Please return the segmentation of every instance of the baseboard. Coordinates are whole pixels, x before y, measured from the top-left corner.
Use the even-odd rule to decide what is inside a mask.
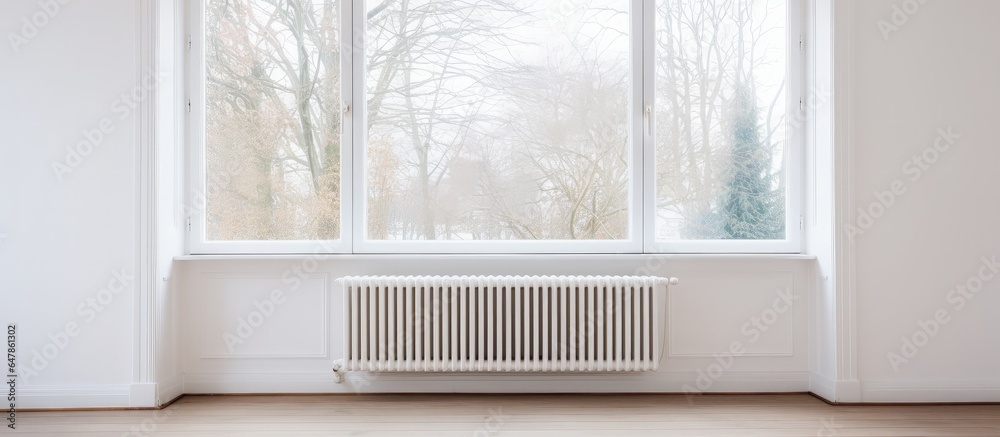
[[[138,383],[130,385],[129,407],[136,407],[151,408],[157,406],[156,396],[157,384],[153,383]]]
[[[830,403],[834,402],[836,398],[836,389],[837,385],[835,380],[816,373],[809,373],[809,391],[814,395]]]
[[[207,373],[176,375],[158,384],[130,384],[99,386],[42,386],[21,388],[18,393],[18,409],[157,408],[185,394],[352,393],[693,393],[770,393],[809,392],[833,404],[928,403],[1000,403],[1000,381],[951,383],[903,382],[859,383],[855,381],[836,381],[810,372],[728,372],[713,380],[711,385],[700,391],[696,381],[700,374],[692,372],[660,372],[648,374],[589,374],[567,375],[539,374],[369,374],[348,373],[345,383],[337,384],[330,373],[279,374],[268,373],[218,374]],[[146,406],[151,388],[156,389],[155,401]]]
[[[865,403],[995,403],[1000,402],[1000,381],[965,382],[957,383],[948,382],[934,383],[912,381],[914,382],[866,382],[862,384],[861,393],[861,401]]]
[[[155,409],[183,395],[183,379],[180,374],[166,381],[166,386],[150,383],[92,386],[36,386],[19,388],[17,395],[17,406],[19,410],[54,409]]]
[[[158,383],[156,405],[160,407],[178,398],[184,394],[184,379],[182,374],[178,374],[167,378],[166,378]]]
[[[18,409],[39,409],[76,408],[118,408],[131,406],[131,400],[132,389],[130,384],[120,385],[84,386],[38,386],[18,388],[17,401]]]
[[[840,403],[849,403],[860,402],[862,401],[861,384],[859,380],[841,380],[836,382],[835,402]]]
[[[602,373],[565,375],[545,374],[438,374],[431,373],[383,374],[353,372],[347,374],[344,383],[335,384],[332,373],[252,373],[230,374],[197,373],[184,375],[184,394],[264,393],[535,393],[633,393],[792,392],[805,392],[809,390],[809,372],[727,372],[709,380],[703,373],[689,372],[665,372],[630,374],[612,374]]]

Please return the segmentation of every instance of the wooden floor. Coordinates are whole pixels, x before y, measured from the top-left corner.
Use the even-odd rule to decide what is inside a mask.
[[[17,431],[5,434],[31,434],[49,436],[321,436],[335,435],[452,436],[498,437],[503,436],[815,436],[1000,436],[1000,406],[830,406],[808,395],[718,395],[694,397],[691,404],[684,395],[333,395],[329,396],[187,396],[161,411],[20,412],[17,416]]]

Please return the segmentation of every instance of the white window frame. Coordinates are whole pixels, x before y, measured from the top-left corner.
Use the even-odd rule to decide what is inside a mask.
[[[365,159],[367,101],[365,53],[356,43],[364,40],[366,25],[365,0],[342,0],[340,22],[343,44],[341,52],[341,94],[343,102],[350,110],[343,113],[341,163],[341,231],[340,240],[258,241],[206,241],[205,189],[207,182],[205,167],[205,4],[206,0],[188,0],[188,27],[190,38],[188,54],[188,192],[184,206],[188,224],[188,253],[196,255],[221,254],[305,254],[328,253],[388,254],[454,253],[483,254],[593,253],[597,254],[684,253],[801,253],[802,231],[800,227],[803,190],[803,149],[805,142],[805,123],[789,123],[786,151],[786,240],[689,240],[655,241],[655,133],[645,128],[648,122],[655,127],[655,111],[646,116],[644,110],[647,104],[655,108],[654,76],[655,18],[655,0],[630,0],[630,137],[629,236],[622,240],[540,240],[484,241],[367,240]],[[788,79],[786,93],[790,117],[804,100],[805,74],[805,56],[799,46],[805,20],[804,0],[788,0]]]

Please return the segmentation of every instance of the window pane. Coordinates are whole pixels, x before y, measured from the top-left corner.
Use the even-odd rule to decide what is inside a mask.
[[[367,238],[377,240],[528,240],[561,239],[598,240],[626,239],[629,235],[629,17],[627,0],[542,1],[534,0],[372,0],[368,2],[367,57]]]
[[[785,93],[787,58],[786,4],[784,0],[657,0],[655,21],[656,177],[656,240],[730,239],[763,240],[785,238],[785,164],[787,99]]]
[[[206,168],[206,236],[208,240],[325,240],[340,238],[341,132],[339,2],[319,0],[289,0],[277,2],[262,0],[207,0],[206,5],[206,127],[205,136]]]

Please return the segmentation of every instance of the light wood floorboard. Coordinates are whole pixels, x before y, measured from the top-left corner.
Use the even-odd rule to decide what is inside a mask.
[[[682,395],[411,395],[249,396],[187,396],[161,411],[77,411],[21,412],[17,415],[17,430],[8,434],[59,436],[303,436],[469,436],[484,437],[561,436],[816,436],[839,437],[870,436],[1000,436],[1000,406],[986,405],[899,406],[832,406],[808,395],[718,395],[689,398]]]

